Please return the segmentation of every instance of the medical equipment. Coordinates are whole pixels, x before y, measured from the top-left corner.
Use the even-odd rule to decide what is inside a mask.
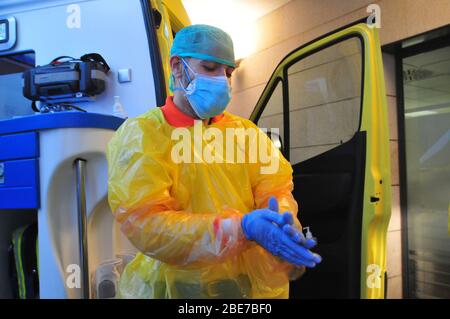
[[[5,51],[11,49],[16,44],[17,38],[16,20],[15,17],[7,17],[5,18],[0,18],[0,51]]]
[[[61,56],[54,59],[48,65],[40,66],[26,70],[23,75],[24,82],[23,91],[23,95],[27,98],[33,101],[42,101],[51,103],[80,101],[87,100],[103,92],[105,88],[106,75],[110,69],[106,62],[100,54],[92,53],[83,55],[80,59],[76,59],[66,56]],[[65,61],[60,61],[63,59],[69,59]]]
[[[122,118],[128,118],[128,115],[120,101],[120,96],[114,96],[114,103],[112,108],[113,110],[113,115]]]

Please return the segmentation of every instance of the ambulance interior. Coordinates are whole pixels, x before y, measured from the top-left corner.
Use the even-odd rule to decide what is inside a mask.
[[[39,298],[115,297],[115,285],[111,286],[111,274],[122,269],[135,253],[135,249],[121,233],[113,218],[107,200],[107,164],[105,156],[105,145],[123,119],[112,119],[114,101],[117,96],[128,117],[134,117],[164,102],[164,96],[158,88],[165,87],[165,75],[160,63],[161,53],[166,55],[174,32],[189,21],[180,1],[170,1],[168,7],[160,1],[134,1],[108,0],[80,1],[3,1],[0,5],[0,22],[9,19],[4,31],[11,45],[0,43],[0,160],[5,176],[0,182],[0,237],[0,298],[13,298],[13,293],[9,284],[10,257],[8,251],[13,231],[23,225],[37,222],[39,235]],[[91,100],[72,104],[87,112],[70,111],[79,117],[79,127],[59,126],[51,122],[58,121],[57,112],[45,114],[46,121],[28,121],[40,116],[31,109],[31,102],[22,95],[22,73],[32,67],[49,64],[55,57],[66,56],[78,58],[87,53],[98,53],[106,60],[111,70],[106,75],[106,90]],[[79,234],[78,216],[80,196],[84,198],[86,220],[89,276],[89,289],[67,289],[64,282],[71,271],[70,265],[83,263],[79,254],[83,249]],[[8,145],[15,138],[36,142],[34,154],[22,154],[24,150],[9,150]],[[20,171],[15,176],[11,167],[19,168],[26,164],[33,167],[32,174],[39,176],[31,182],[19,180]],[[31,123],[23,132],[17,129],[18,124]],[[82,115],[96,114],[98,119],[86,117],[85,123]],[[100,277],[104,279],[105,285],[95,284]],[[101,124],[92,121],[106,122]]]

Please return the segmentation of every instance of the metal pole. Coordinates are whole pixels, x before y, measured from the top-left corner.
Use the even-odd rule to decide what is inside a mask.
[[[89,280],[88,257],[87,234],[87,225],[86,202],[86,190],[85,186],[86,168],[86,161],[78,158],[75,162],[76,172],[77,194],[78,231],[79,239],[79,254],[80,268],[82,277],[81,288],[81,294],[83,299],[89,299]]]

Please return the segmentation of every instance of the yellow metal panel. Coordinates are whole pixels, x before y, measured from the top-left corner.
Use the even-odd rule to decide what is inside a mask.
[[[190,24],[190,21],[185,9],[180,0],[169,0],[165,1],[157,0],[151,0],[151,4],[152,8],[157,9],[162,16],[161,24],[157,31],[157,37],[159,46],[166,85],[166,91],[167,95],[171,94],[169,87],[169,81],[171,72],[170,69],[170,51],[173,41],[173,31],[177,31],[185,26]]]
[[[386,239],[388,226],[391,214],[391,175],[389,149],[389,130],[383,66],[378,32],[377,28],[370,28],[365,24],[361,24],[357,26],[365,41],[365,63],[364,96],[362,115],[361,131],[367,131],[367,144],[366,163],[365,184],[363,204],[363,221],[361,267],[361,298],[384,298],[384,281],[386,273]],[[379,201],[371,202],[371,197],[379,198]]]
[[[181,1],[182,0],[164,0],[162,1],[163,5],[167,8],[168,15],[169,14],[172,27],[172,29],[176,32],[183,28],[184,27],[190,25],[191,23],[190,19]]]

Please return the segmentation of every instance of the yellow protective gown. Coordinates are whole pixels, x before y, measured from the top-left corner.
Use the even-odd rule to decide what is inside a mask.
[[[278,199],[281,213],[288,211],[292,213],[297,224],[301,227],[297,219],[297,204],[291,193],[293,188],[292,169],[288,161],[273,146],[271,140],[250,121],[225,112],[219,120],[209,125],[200,124],[181,129],[192,134],[191,156],[198,158],[190,163],[173,163],[173,147],[182,140],[174,139],[172,135],[177,128],[169,124],[160,108],[155,108],[135,118],[129,119],[119,128],[107,146],[108,172],[108,198],[111,209],[123,232],[140,252],[133,261],[128,264],[121,276],[118,295],[123,298],[288,298],[289,284],[288,274],[293,267],[270,254],[255,242],[246,240],[240,225],[242,216],[258,208],[267,207],[269,197],[274,196]],[[238,163],[237,154],[232,162],[226,158],[225,151],[211,150],[216,159],[221,157],[224,162],[207,163],[198,148],[194,147],[194,129],[203,128],[202,146],[210,145],[211,137],[205,133],[207,128],[214,128],[226,135],[226,128],[250,128],[258,131],[257,139],[269,148],[271,159],[278,158],[279,168],[274,174],[261,174],[262,163],[258,160],[254,163]],[[248,155],[250,144],[258,142],[250,136],[243,140],[236,139],[234,145],[236,154],[240,151]],[[202,152],[209,152],[212,148],[205,147]]]

